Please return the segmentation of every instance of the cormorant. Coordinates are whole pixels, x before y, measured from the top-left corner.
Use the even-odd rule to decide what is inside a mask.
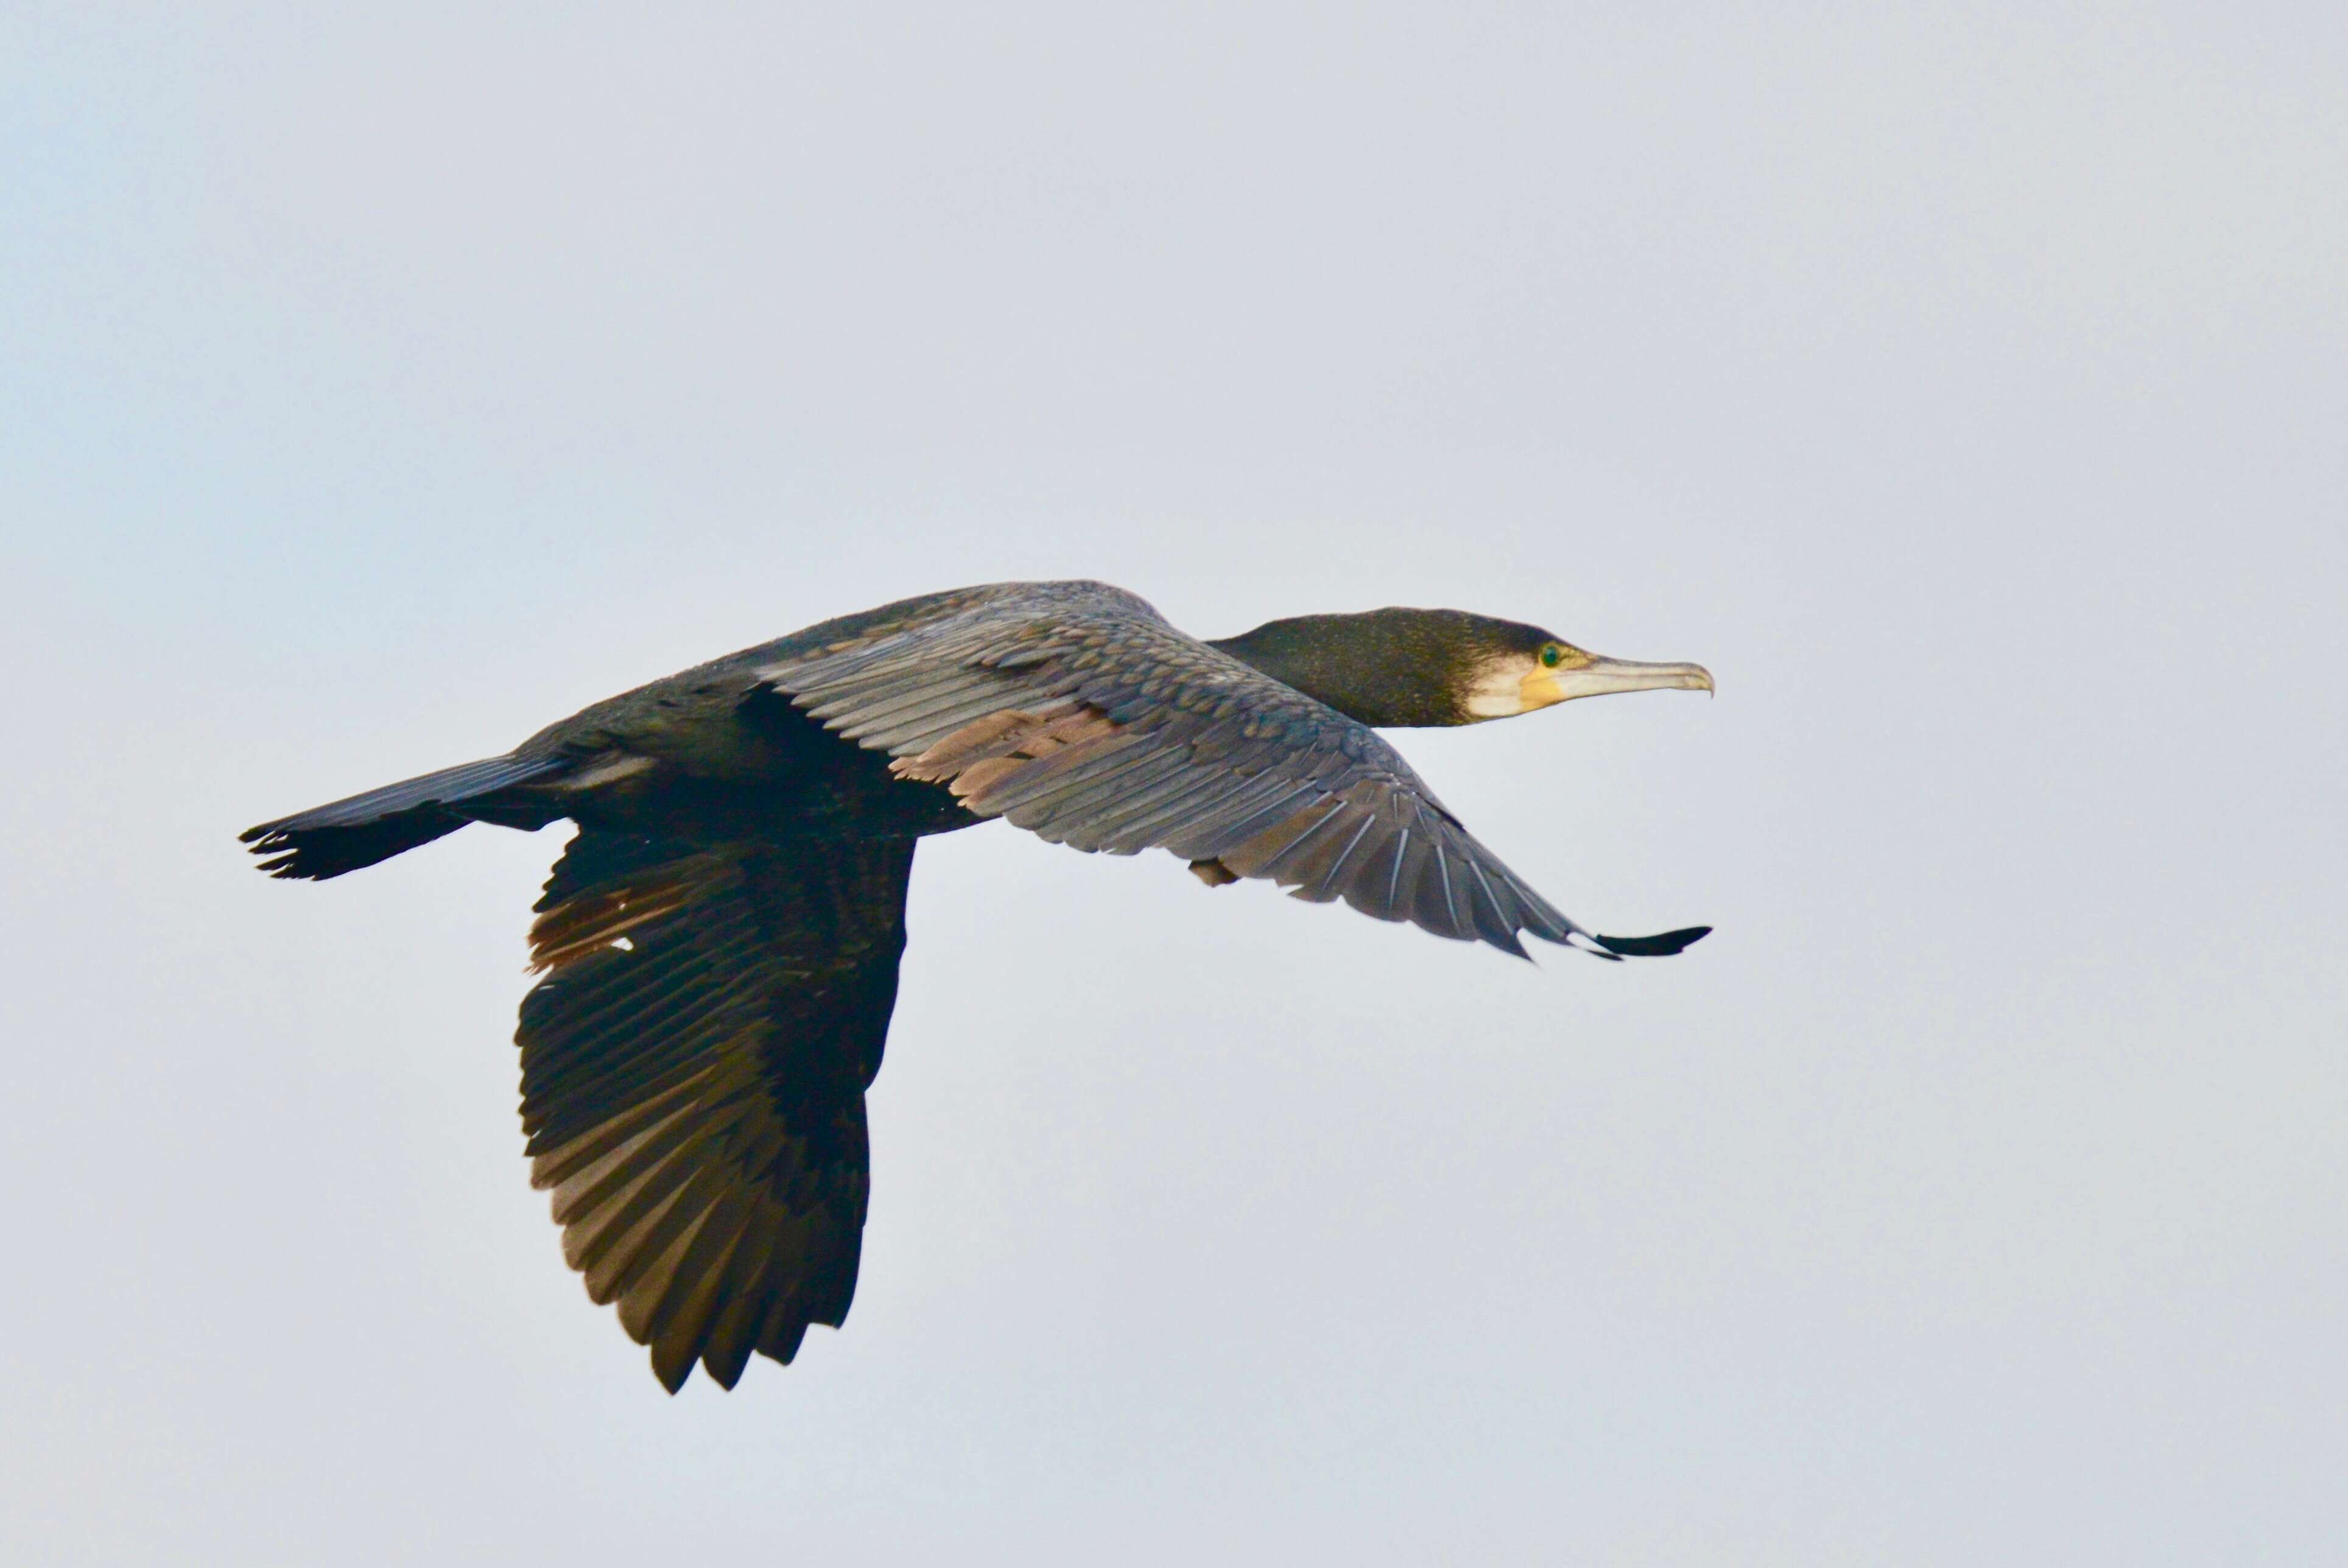
[[[535,1186],[550,1189],[568,1261],[640,1344],[672,1393],[699,1363],[730,1389],[754,1350],[788,1364],[810,1324],[841,1325],[855,1286],[869,1189],[864,1092],[878,1071],[896,986],[915,841],[994,817],[1088,852],[1169,849],[1212,885],[1249,877],[1523,956],[1519,931],[1608,958],[1677,954],[1708,927],[1630,939],[1592,934],[1543,900],[1464,829],[1373,727],[1460,726],[1607,692],[1713,686],[1701,665],[1608,660],[1532,626],[1453,611],[1399,609],[1283,619],[1220,643],[1189,638],[1132,593],[1096,582],[994,584],[918,597],[819,624],[595,704],[498,757],[435,772],[263,824],[242,835],[275,877],[323,880],[379,861],[478,821],[533,830],[567,816],[579,827],[551,874],[530,935],[538,983],[520,1004],[521,1115]]]

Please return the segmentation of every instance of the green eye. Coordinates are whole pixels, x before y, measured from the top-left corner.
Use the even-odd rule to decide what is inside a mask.
[[[1554,642],[1543,645],[1540,653],[1540,661],[1544,667],[1555,669],[1563,660],[1563,649]]]

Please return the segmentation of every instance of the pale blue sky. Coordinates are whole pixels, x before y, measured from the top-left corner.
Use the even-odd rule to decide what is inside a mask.
[[[2337,1552],[2348,1440],[2348,975],[2339,677],[2348,655],[2348,27],[2336,5],[1293,5],[13,7],[0,17],[0,437],[8,667],[0,1166],[21,1206],[0,1329],[0,1526],[39,1563],[837,1562],[2312,1563]],[[1708,663],[1719,698],[1627,697],[1401,744],[1479,835],[1571,913],[1604,930],[1720,927],[1671,964],[1517,963],[1242,887],[1209,895],[1164,856],[1092,861],[994,827],[923,848],[901,1006],[873,1105],[876,1196],[856,1313],[791,1367],[668,1399],[568,1270],[519,1155],[510,1036],[529,905],[559,838],[477,831],[325,887],[268,884],[232,841],[252,820],[507,745],[591,698],[832,614],[967,581],[1104,576],[1205,635],[1299,612],[1432,603],[1538,621],[1607,653]]]

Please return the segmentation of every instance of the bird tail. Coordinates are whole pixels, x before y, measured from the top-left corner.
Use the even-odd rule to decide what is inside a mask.
[[[493,820],[517,826],[539,827],[560,812],[516,808],[487,799],[501,790],[566,770],[573,764],[565,757],[523,758],[507,755],[457,766],[395,783],[251,828],[239,836],[263,861],[261,869],[278,878],[324,880],[371,865],[457,830],[471,820]]]

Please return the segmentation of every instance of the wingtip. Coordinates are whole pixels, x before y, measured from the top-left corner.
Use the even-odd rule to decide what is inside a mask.
[[[653,1373],[670,1397],[676,1396],[690,1377],[695,1362],[689,1358],[680,1364],[665,1364],[659,1346],[654,1346],[650,1357]]]
[[[1695,926],[1637,938],[1599,934],[1594,939],[1615,956],[1664,956],[1676,954],[1710,934],[1714,927]]]

